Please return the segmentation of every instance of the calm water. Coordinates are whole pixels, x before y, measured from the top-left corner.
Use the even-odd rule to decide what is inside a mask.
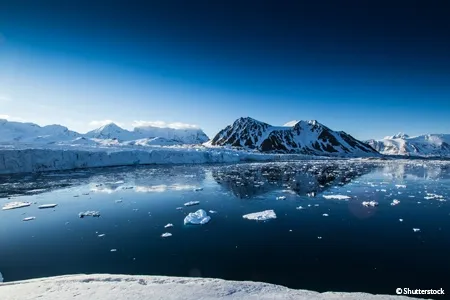
[[[260,163],[223,166],[190,166],[115,168],[70,172],[49,173],[35,176],[0,177],[0,205],[14,200],[33,202],[30,207],[0,212],[0,271],[6,281],[76,273],[109,273],[215,277],[227,279],[263,281],[292,287],[322,291],[358,291],[393,294],[396,287],[420,288],[424,289],[449,287],[450,259],[450,205],[446,200],[450,200],[450,170],[448,162],[384,162],[306,161],[291,163]],[[183,226],[184,215],[200,209],[217,211],[209,224],[198,226]],[[241,215],[274,208],[278,219],[263,222],[245,220]],[[101,214],[100,218],[78,218],[78,212],[97,209]],[[56,209],[38,210],[37,205],[57,202]],[[350,200],[325,199],[323,195],[348,195]],[[361,201],[377,200],[380,206],[372,208],[364,207]],[[200,201],[200,205],[175,209],[192,200]],[[36,220],[25,222],[21,219],[34,215]],[[163,232],[171,232],[173,237],[161,238]],[[393,199],[401,200],[399,205],[390,206]],[[174,223],[174,228],[164,229],[166,223]],[[315,191],[317,197],[308,197],[307,193]],[[286,196],[286,200],[275,200],[280,196]],[[413,228],[419,228],[421,232],[413,232]]]

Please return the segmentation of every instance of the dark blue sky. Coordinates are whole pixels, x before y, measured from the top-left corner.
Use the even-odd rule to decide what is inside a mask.
[[[169,123],[180,122],[200,125],[210,136],[240,116],[250,116],[279,126],[293,119],[316,119],[334,129],[347,131],[359,139],[378,138],[401,131],[411,134],[450,132],[450,5],[445,1],[143,1],[0,1],[0,115],[42,123],[61,123],[74,129],[84,131],[104,120],[113,120],[129,127],[135,121],[163,121]]]

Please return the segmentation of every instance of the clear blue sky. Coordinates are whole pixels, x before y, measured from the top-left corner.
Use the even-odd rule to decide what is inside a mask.
[[[210,137],[240,116],[250,116],[274,125],[281,125],[293,119],[315,119],[335,130],[343,130],[360,139],[379,138],[402,131],[412,135],[426,133],[450,133],[450,25],[447,8],[426,1],[390,2],[374,1],[369,5],[364,1],[325,1],[315,4],[310,1],[211,1],[140,1],[0,1],[0,116],[43,124],[59,123],[83,133],[108,119],[130,128],[135,121],[162,121],[168,123],[178,122],[199,125]]]

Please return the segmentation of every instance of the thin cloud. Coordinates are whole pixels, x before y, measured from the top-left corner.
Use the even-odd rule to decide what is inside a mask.
[[[167,123],[163,121],[135,121],[131,124],[134,128],[139,127],[149,127],[147,126],[164,128],[183,129],[197,129],[200,127],[197,125],[178,122],[171,123]]]
[[[119,122],[116,122],[112,120],[94,120],[89,123],[90,128],[91,127],[96,127],[94,128],[100,127],[113,123],[121,127],[123,127],[124,124]]]
[[[11,100],[11,98],[7,96],[3,95],[0,95],[0,102],[10,102]]]
[[[9,121],[24,122],[24,119],[23,119],[19,117],[10,116],[5,114],[1,114],[0,117],[0,119],[5,119]]]

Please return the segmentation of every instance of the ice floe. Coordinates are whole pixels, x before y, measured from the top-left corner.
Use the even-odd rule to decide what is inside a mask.
[[[167,232],[165,233],[164,233],[160,236],[164,238],[172,236],[172,234]]]
[[[163,227],[165,228],[169,228],[173,227],[173,224],[172,223],[168,223],[168,224]]]
[[[401,202],[399,200],[395,199],[394,199],[390,205],[393,206],[397,205]]]
[[[183,207],[177,207],[176,210],[183,210]]]
[[[378,206],[378,202],[374,201],[363,201],[362,204],[363,206],[370,207],[368,206],[373,207]]]
[[[185,225],[190,224],[198,225],[202,225],[207,223],[210,221],[211,217],[207,215],[206,211],[202,209],[200,209],[193,213],[190,213],[185,217],[184,222]]]
[[[244,215],[243,214],[243,218],[247,219],[252,220],[262,221],[272,219],[276,219],[277,217],[274,211],[275,210],[264,210],[266,211],[257,212]]]
[[[340,200],[347,200],[351,198],[351,197],[344,195],[323,195],[323,198],[327,199]]]
[[[7,210],[21,208],[30,206],[33,203],[29,202],[20,202],[14,201],[16,202],[11,202],[4,204],[5,205],[1,208],[4,210]]]
[[[29,221],[34,220],[37,218],[33,216],[31,217],[26,217],[22,220],[25,221]]]
[[[44,204],[37,207],[40,209],[44,209],[53,208],[57,206],[59,204]]]
[[[197,201],[190,201],[185,203],[184,202],[184,206],[190,206],[197,205],[201,202]]]
[[[100,212],[98,211],[84,211],[86,212],[81,212],[77,215],[81,218],[83,218],[87,216],[98,217],[100,217]]]
[[[444,196],[432,193],[428,193],[426,194],[428,195],[423,198],[427,200],[431,200],[435,199],[442,202],[446,201],[445,199],[444,201]]]
[[[280,196],[275,198],[277,199],[275,200],[284,200],[287,198],[284,196]]]

